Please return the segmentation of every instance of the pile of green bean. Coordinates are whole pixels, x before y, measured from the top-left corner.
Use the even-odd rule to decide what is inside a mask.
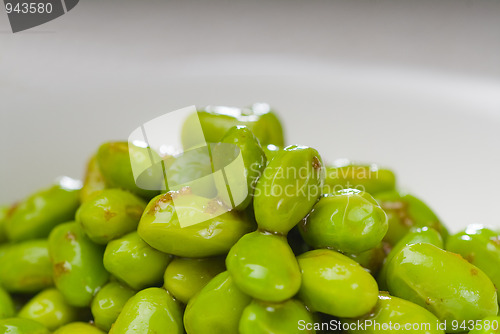
[[[199,334],[378,333],[406,332],[417,333],[498,333],[500,320],[496,287],[500,284],[500,234],[481,225],[472,225],[458,234],[450,235],[435,213],[421,200],[398,189],[394,173],[373,164],[360,164],[342,160],[326,166],[317,151],[311,147],[293,145],[285,147],[282,126],[272,110],[256,105],[244,109],[211,107],[197,112],[207,142],[214,144],[211,159],[225,165],[228,157],[221,148],[224,143],[236,147],[243,160],[244,176],[239,185],[246,195],[234,203],[221,195],[228,185],[217,181],[214,187],[185,187],[161,190],[140,188],[134,177],[130,160],[146,158],[147,150],[124,142],[104,142],[89,161],[83,184],[64,176],[55,184],[0,210],[0,333],[18,334],[145,333]],[[210,165],[199,164],[199,158],[184,159],[164,156],[162,163],[180,183],[212,172]],[[206,218],[195,224],[184,226],[180,223],[180,204],[184,215]],[[363,323],[377,323],[381,326],[359,327]]]

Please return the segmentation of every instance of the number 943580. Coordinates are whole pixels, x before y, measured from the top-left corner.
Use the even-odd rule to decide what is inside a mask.
[[[45,13],[50,14],[53,8],[51,3],[36,2],[28,3],[30,2],[12,4],[7,2],[5,6],[6,12],[9,14],[13,13],[24,14],[43,14]]]

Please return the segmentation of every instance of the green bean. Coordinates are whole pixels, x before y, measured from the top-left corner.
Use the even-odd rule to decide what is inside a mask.
[[[159,284],[161,281],[165,270],[171,259],[169,255],[161,252],[153,248],[143,241],[136,232],[132,232],[118,239],[111,241],[107,246],[104,255],[103,261],[105,269],[117,278],[135,290],[139,290]]]
[[[0,281],[0,285],[6,290],[13,293],[35,293],[53,285],[53,279],[52,268],[49,256],[48,245],[47,240],[31,240],[18,243],[5,245],[0,252]]]
[[[95,244],[86,236],[78,223],[74,222],[70,222],[57,226],[51,233],[49,239],[49,248],[53,271],[55,284],[58,289],[62,293],[69,304],[80,307],[89,306],[93,296],[107,281],[110,276],[103,266],[103,257],[104,249],[102,246]]]
[[[5,229],[9,240],[16,242],[33,239],[46,238],[54,227],[59,224],[73,219],[79,204],[79,190],[81,186],[79,182],[66,177],[63,177],[59,183],[47,189],[41,190],[30,196],[15,206],[9,216],[5,223]]]

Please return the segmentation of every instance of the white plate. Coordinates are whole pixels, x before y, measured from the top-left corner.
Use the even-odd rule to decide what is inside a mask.
[[[313,146],[318,149],[326,161],[344,157],[362,161],[376,162],[394,169],[397,173],[400,185],[425,200],[454,231],[471,223],[481,223],[499,227],[500,179],[500,112],[499,83],[469,78],[449,77],[406,70],[337,67],[327,64],[313,64],[308,60],[290,60],[286,64],[278,58],[232,59],[191,59],[185,65],[193,73],[175,77],[162,76],[146,70],[118,81],[113,86],[97,80],[90,85],[68,86],[63,82],[48,89],[35,78],[25,87],[9,87],[12,95],[8,97],[15,113],[2,114],[2,130],[3,156],[0,172],[2,180],[1,202],[8,202],[18,199],[62,174],[78,177],[82,176],[84,161],[103,140],[126,139],[131,131],[142,123],[171,110],[192,104],[198,105],[213,104],[246,105],[256,101],[267,101],[276,107],[285,125],[288,142]],[[245,73],[256,70],[239,66],[242,62],[259,67],[258,76]],[[302,70],[295,75],[283,75],[291,67]],[[239,71],[238,75],[226,75]]]

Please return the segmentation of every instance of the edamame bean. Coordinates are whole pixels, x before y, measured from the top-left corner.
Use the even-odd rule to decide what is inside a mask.
[[[74,219],[74,215],[79,205],[79,192],[81,185],[79,181],[64,177],[55,185],[47,189],[41,190],[30,196],[15,206],[9,216],[5,223],[5,229],[9,240],[16,242],[33,239],[45,238],[56,225]]]
[[[92,325],[88,323],[78,322],[74,322],[61,327],[52,334],[105,334],[104,332]]]
[[[433,245],[439,248],[443,248],[443,240],[441,236],[435,229],[428,227],[417,228],[413,227],[406,235],[404,235],[392,249],[387,256],[384,264],[377,278],[379,288],[383,290],[387,290],[387,271],[388,265],[394,256],[398,254],[405,246],[413,244],[422,243],[428,243]]]
[[[107,281],[109,277],[109,273],[104,269],[103,260],[104,247],[93,243],[85,234],[78,223],[74,222],[70,222],[57,226],[51,233],[49,237],[49,248],[53,271],[55,284],[70,305],[81,307],[89,306],[92,298],[95,294]]]
[[[311,334],[316,332],[313,330],[300,330],[300,323],[304,326],[307,324],[313,328],[314,320],[312,315],[300,301],[291,299],[281,303],[268,303],[255,300],[244,309],[239,325],[239,333],[244,334],[266,334],[270,333],[277,334],[294,334],[307,333]]]
[[[187,334],[211,334],[215,333],[238,334],[238,329],[241,316],[244,309],[251,301],[252,298],[240,291],[227,271],[225,271],[215,277],[196,295],[189,301],[184,314],[184,325]]]
[[[100,244],[105,244],[110,241],[135,230],[146,205],[144,201],[131,193],[120,189],[105,189],[91,198],[81,205],[76,214],[76,221],[79,222],[87,236],[94,242]]]
[[[245,214],[232,211],[227,212],[227,208],[214,199],[208,199],[191,194],[187,188],[177,192],[171,191],[156,197],[148,204],[139,223],[138,232],[141,238],[154,248],[166,253],[183,257],[208,257],[226,254],[241,236],[255,229],[253,223],[247,219]],[[176,207],[181,207],[182,211],[177,212]],[[188,224],[183,226],[181,222]],[[178,218],[181,213],[181,219]]]
[[[61,293],[56,288],[50,288],[41,292],[35,296],[20,310],[18,315],[20,318],[29,319],[39,322],[51,331],[52,331],[66,324],[77,320],[79,311],[78,309],[68,304]]]
[[[440,321],[447,321],[446,332],[454,333],[461,330],[453,329],[452,323],[455,319],[458,323],[478,320],[498,313],[497,295],[495,287],[488,277],[478,268],[470,264],[459,255],[445,251],[433,245],[425,243],[420,243],[405,246],[388,264],[387,275],[387,285],[391,294],[415,303],[427,309],[437,316]]]
[[[378,301],[374,309],[369,313],[359,318],[353,319],[343,319],[344,322],[354,325],[347,332],[352,334],[359,333],[373,334],[394,333],[399,332],[421,334],[444,334],[443,330],[438,329],[439,320],[432,313],[418,305],[408,301],[382,293],[379,297]],[[370,326],[362,327],[357,326],[358,323],[365,324],[371,324]]]
[[[284,145],[283,129],[279,120],[268,104],[262,103],[256,103],[248,108],[238,108],[219,106],[209,106],[188,117],[182,129],[182,141],[185,148],[189,148],[198,145],[197,140],[193,134],[193,130],[197,129],[200,123],[206,141],[210,143],[220,142],[222,138],[230,128],[239,125],[247,126],[255,135],[259,140],[262,145],[274,144],[280,146]]]
[[[159,189],[161,189],[164,182],[161,168],[160,159],[157,154],[153,150],[133,145],[126,142],[109,142],[101,145],[98,150],[96,157],[97,164],[107,187],[120,188],[127,190],[139,196],[147,199],[151,198],[157,194]],[[136,184],[132,167],[132,161],[136,169],[142,172],[139,180],[141,187]]]
[[[106,188],[106,184],[103,176],[98,166],[96,156],[94,155],[88,160],[87,167],[82,188],[80,192],[80,199],[81,203],[83,203],[90,199],[93,196]]]
[[[298,295],[301,300],[308,306],[311,311],[326,313],[338,317],[358,317],[369,312],[377,304],[378,292],[378,288],[375,279],[357,263],[349,258],[335,251],[326,249],[308,251],[297,258],[302,274],[302,283]]]
[[[91,310],[94,320],[96,326],[105,331],[109,331],[112,325],[116,320],[126,303],[135,293],[135,291],[128,287],[118,282],[110,282],[97,292],[96,296],[93,299],[91,305]]]
[[[323,189],[323,193],[327,194],[351,188],[372,194],[395,190],[396,179],[394,173],[390,170],[381,168],[375,164],[357,164],[347,160],[343,159],[338,161],[332,166],[326,168],[326,172],[325,183]]]
[[[307,215],[321,194],[321,188],[324,178],[324,170],[321,158],[316,150],[308,147],[292,145],[287,147],[282,151],[268,164],[258,182],[255,190],[254,201],[255,218],[260,229],[285,234]]]
[[[224,203],[229,206],[241,210],[245,209],[251,203],[257,181],[266,165],[266,156],[254,134],[246,126],[238,126],[230,129],[213,149],[214,166],[216,170],[224,169],[229,175],[226,176],[229,183],[229,190],[228,184],[225,179],[217,179],[216,184],[219,195]],[[246,183],[242,183],[232,179],[238,177],[242,179],[246,179]],[[237,157],[241,157],[243,165],[240,165]],[[230,190],[230,197],[225,195]],[[237,165],[233,168],[229,167],[233,164]]]
[[[469,262],[483,271],[491,280],[497,288],[500,287],[500,235],[497,233],[480,225],[471,225],[464,231],[448,237],[446,244],[446,250],[459,254]],[[500,294],[498,297],[500,303]]]
[[[50,332],[41,324],[33,320],[20,318],[16,317],[12,317],[14,318],[0,319],[0,333],[5,334],[50,334]]]
[[[226,266],[234,281],[240,290],[254,298],[271,302],[280,302],[290,298],[298,292],[301,282],[301,274],[295,257],[284,236],[274,235],[266,233],[256,232],[252,232],[242,237],[231,249],[226,259]]]
[[[11,244],[5,245],[2,251],[3,255],[0,255],[0,285],[6,290],[13,293],[35,293],[53,285],[53,279],[51,263],[49,257],[48,245],[47,240],[30,240],[15,244]]]
[[[111,241],[107,246],[104,255],[103,263],[105,268],[117,278],[125,283],[135,290],[139,290],[159,284],[161,281],[166,268],[171,259],[170,255],[161,252],[153,248],[143,241],[136,232],[132,232],[118,239]]]
[[[225,259],[222,257],[216,257],[214,258],[176,258],[172,260],[165,270],[164,279],[164,288],[168,291],[178,300],[185,304],[214,277],[225,270]]]
[[[311,246],[315,248],[331,248],[348,253],[361,253],[377,246],[382,240],[388,228],[387,216],[384,211],[373,198],[370,194],[353,189],[348,189],[321,197],[305,220],[299,226],[304,240]]]
[[[128,300],[109,333],[112,334],[152,333],[183,334],[182,317],[182,311],[178,303],[170,296],[168,292],[160,288],[149,288],[139,292]]]
[[[394,245],[413,227],[431,227],[440,233],[444,240],[446,240],[448,233],[447,229],[441,222],[434,212],[422,201],[414,196],[407,194],[401,194],[395,191],[377,194],[375,198],[388,216],[388,230],[384,239],[390,244]]]

